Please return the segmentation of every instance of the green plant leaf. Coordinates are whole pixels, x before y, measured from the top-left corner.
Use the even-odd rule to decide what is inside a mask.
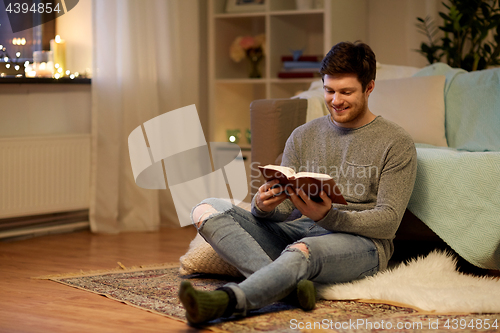
[[[488,44],[484,44],[483,47],[486,52],[490,54],[491,54],[492,50],[490,45]]]
[[[452,21],[452,19],[450,18],[451,17],[441,12],[439,12],[439,15],[446,21]]]
[[[430,63],[438,61],[444,56],[447,63],[453,67],[460,67],[469,71],[481,69],[493,64],[500,64],[500,0],[448,0],[442,5],[449,11],[439,12],[439,16],[443,21],[439,26],[434,24],[430,17],[423,18],[419,17],[416,26],[419,32],[427,35],[430,43],[422,43],[418,52],[425,56]],[[437,31],[443,31],[445,36],[437,40],[433,39]]]
[[[490,10],[491,10],[488,4],[483,2],[480,6],[484,19],[489,20],[490,18]]]

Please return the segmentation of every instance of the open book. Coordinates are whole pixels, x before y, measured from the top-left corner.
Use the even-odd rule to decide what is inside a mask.
[[[284,191],[288,186],[295,190],[297,188],[301,188],[313,201],[323,201],[319,195],[322,190],[329,196],[333,203],[348,205],[346,201],[332,177],[326,174],[307,172],[301,172],[297,173],[292,169],[288,167],[273,165],[267,165],[265,166],[259,166],[263,176],[267,181],[274,179],[278,179],[281,186]]]

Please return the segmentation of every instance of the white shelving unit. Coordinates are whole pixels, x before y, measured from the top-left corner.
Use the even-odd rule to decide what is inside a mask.
[[[209,0],[208,19],[209,53],[209,132],[210,141],[221,142],[226,141],[226,129],[240,129],[242,135],[238,144],[246,149],[250,146],[246,140],[244,133],[250,126],[249,105],[253,100],[271,98],[290,98],[298,91],[306,90],[316,78],[296,79],[280,79],[277,74],[281,69],[281,55],[291,55],[291,49],[303,49],[305,55],[324,55],[336,42],[345,41],[366,40],[367,32],[367,0],[313,0],[314,8],[298,10],[295,0],[265,0],[265,4],[259,12],[226,13],[226,0]],[[229,56],[230,45],[239,36],[262,34],[266,34],[266,55],[261,64],[262,78],[248,79],[248,64],[246,59],[236,64]]]

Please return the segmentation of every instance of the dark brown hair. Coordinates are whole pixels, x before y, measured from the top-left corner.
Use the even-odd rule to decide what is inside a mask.
[[[376,72],[376,60],[375,55],[371,49],[367,44],[357,41],[353,43],[349,42],[341,42],[333,46],[321,63],[320,73],[324,78],[324,75],[345,74],[356,74],[360,83],[364,92],[368,84],[371,80],[375,80]]]

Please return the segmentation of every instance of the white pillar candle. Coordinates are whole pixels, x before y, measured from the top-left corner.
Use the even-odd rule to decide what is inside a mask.
[[[59,37],[57,34],[56,38],[50,41],[50,48],[53,53],[54,65],[55,71],[60,74],[61,77],[65,75],[66,67],[66,42]]]

